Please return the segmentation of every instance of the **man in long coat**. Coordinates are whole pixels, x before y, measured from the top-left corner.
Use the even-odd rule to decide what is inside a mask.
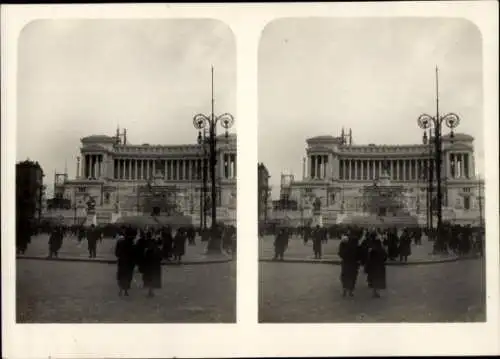
[[[360,249],[358,245],[356,237],[351,237],[343,236],[343,237],[339,246],[338,256],[342,259],[341,266],[341,281],[343,289],[343,294],[344,298],[349,292],[349,296],[353,297],[353,293],[356,284],[358,273],[360,257]]]
[[[92,224],[88,232],[87,233],[88,249],[89,253],[89,258],[96,258],[97,241],[100,239],[100,234],[97,229],[96,229],[94,224]]]
[[[373,297],[378,298],[380,297],[379,291],[386,288],[386,265],[387,255],[379,239],[374,239],[372,242],[371,247],[368,254],[367,266],[368,282],[369,286],[373,291]]]
[[[131,229],[124,230],[124,236],[119,235],[115,250],[115,255],[117,258],[117,279],[120,291],[119,292],[120,297],[123,294],[128,297],[128,291],[130,288],[133,277],[133,273],[135,265],[134,240],[136,235],[135,231]]]
[[[319,225],[317,225],[313,233],[313,250],[315,259],[321,259],[322,255],[322,248],[323,234],[322,230]]]

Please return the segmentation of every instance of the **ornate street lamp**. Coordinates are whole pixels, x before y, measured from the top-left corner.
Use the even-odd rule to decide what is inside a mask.
[[[443,122],[451,130],[450,137],[452,139],[454,135],[453,130],[459,125],[460,119],[458,115],[454,113],[449,113],[442,116],[439,113],[438,79],[438,70],[436,66],[436,114],[434,117],[424,113],[418,117],[417,122],[419,127],[424,130],[424,142],[425,142],[427,134],[425,130],[433,128],[434,132],[433,142],[435,167],[437,186],[436,211],[437,209],[437,240],[442,242],[442,189],[441,185],[442,179],[441,175],[442,165],[442,128]]]
[[[217,203],[216,180],[216,127],[218,123],[226,130],[225,133],[226,139],[228,136],[228,129],[231,128],[234,122],[234,118],[231,114],[227,113],[217,116],[215,115],[214,110],[213,79],[214,70],[212,66],[212,86],[211,113],[209,116],[202,114],[195,115],[193,119],[193,124],[195,128],[199,130],[198,135],[198,143],[203,142],[202,130],[208,130],[208,137],[204,140],[208,143],[209,149],[209,165],[211,177],[211,215],[212,221],[211,232],[211,238],[207,247],[208,251],[221,252],[220,239],[218,237],[216,219],[217,215],[216,210]]]

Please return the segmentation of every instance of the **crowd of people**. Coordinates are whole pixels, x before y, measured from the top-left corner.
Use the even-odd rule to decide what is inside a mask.
[[[274,234],[274,260],[283,260],[291,238],[295,236],[303,239],[304,245],[312,240],[312,248],[315,259],[322,259],[322,246],[330,239],[340,239],[337,255],[341,258],[341,281],[343,289],[343,296],[353,296],[360,267],[367,276],[367,284],[373,291],[373,297],[380,297],[380,290],[386,289],[386,274],[385,267],[387,261],[394,261],[407,262],[412,253],[412,245],[418,246],[422,244],[422,236],[426,236],[428,240],[433,242],[434,254],[451,253],[460,256],[472,254],[483,256],[484,238],[483,228],[469,226],[445,224],[442,228],[439,237],[436,232],[417,227],[409,228],[374,228],[368,229],[355,226],[345,226],[339,225],[328,227],[299,227],[293,228],[281,226],[261,230],[260,235],[269,234]]]
[[[161,266],[163,262],[172,262],[180,265],[185,254],[187,245],[193,246],[197,245],[196,238],[198,234],[202,242],[208,242],[213,234],[209,229],[198,229],[193,226],[180,227],[175,229],[169,226],[150,228],[139,228],[129,225],[113,226],[112,232],[109,225],[106,229],[93,224],[89,227],[79,226],[65,226],[57,224],[47,228],[33,227],[26,226],[18,229],[16,242],[18,254],[25,254],[32,237],[43,232],[49,234],[48,247],[48,258],[57,258],[66,237],[72,237],[81,243],[86,239],[89,258],[96,258],[99,243],[106,237],[114,238],[116,243],[114,253],[117,259],[117,270],[116,277],[119,288],[119,295],[128,296],[135,268],[142,274],[144,287],[148,289],[148,296],[154,296],[154,289],[161,288]],[[221,224],[216,227],[215,235],[221,242],[221,249],[229,254],[235,255],[236,249],[236,227]]]

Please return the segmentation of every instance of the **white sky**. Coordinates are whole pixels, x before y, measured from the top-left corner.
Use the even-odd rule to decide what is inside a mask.
[[[39,161],[46,175],[45,184],[53,184],[54,169],[63,172],[66,160],[70,179],[76,174],[76,157],[79,153],[80,138],[94,134],[114,135],[117,127],[127,128],[128,141],[132,143],[169,144],[196,143],[197,132],[192,125],[192,117],[198,113],[210,114],[211,66],[215,66],[215,114],[230,112],[236,117],[236,65],[235,40],[230,29],[221,22],[209,20],[44,20],[31,23],[24,28],[19,40],[17,156],[18,161],[28,158]]]
[[[480,31],[473,24],[465,20],[430,18],[324,19],[287,19],[275,21],[267,26],[262,35],[259,52],[259,132],[258,157],[270,171],[274,197],[279,196],[280,172],[291,171],[298,180],[302,175],[302,158],[305,154],[305,139],[317,135],[340,135],[342,126],[352,128],[354,144],[388,144],[421,143],[422,131],[418,128],[416,120],[421,113],[435,114],[435,65],[439,67],[440,113],[456,112],[462,120],[456,131],[472,135],[475,139],[476,165],[482,174],[484,163],[483,137],[482,48]]]

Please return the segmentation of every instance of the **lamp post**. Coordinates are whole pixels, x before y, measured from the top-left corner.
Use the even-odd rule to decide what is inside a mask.
[[[459,125],[460,119],[458,115],[453,113],[449,113],[441,116],[439,112],[438,71],[436,66],[436,115],[432,116],[425,113],[419,116],[417,120],[418,126],[424,130],[424,142],[426,142],[427,133],[425,130],[432,128],[434,133],[433,138],[430,138],[431,142],[431,149],[433,146],[434,160],[430,163],[434,162],[435,166],[437,193],[436,200],[437,220],[437,224],[436,228],[437,232],[437,241],[442,244],[442,188],[441,184],[442,180],[441,172],[442,168],[442,127],[443,123],[451,130],[450,137],[453,138],[453,130]],[[431,193],[431,204],[432,202],[432,191]],[[433,213],[431,211],[431,219]]]
[[[209,151],[209,163],[211,182],[211,215],[212,219],[211,232],[211,238],[206,249],[209,251],[221,252],[220,240],[217,233],[217,226],[216,219],[217,215],[216,210],[217,204],[216,181],[216,153],[216,127],[218,123],[226,130],[225,134],[228,138],[228,129],[231,128],[234,122],[234,118],[231,114],[227,113],[217,116],[214,114],[214,102],[213,80],[214,70],[212,66],[212,88],[211,111],[210,115],[198,114],[194,116],[193,121],[194,127],[199,130],[198,135],[198,143],[202,143],[203,139],[201,129],[208,129],[208,138],[205,139],[208,143]]]

